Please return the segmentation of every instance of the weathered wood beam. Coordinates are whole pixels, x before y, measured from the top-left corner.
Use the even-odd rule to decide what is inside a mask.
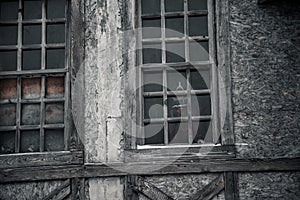
[[[7,155],[0,155],[0,169],[17,168],[32,167],[49,165],[74,165],[79,164],[77,165],[83,164],[83,152],[81,151],[77,151],[69,152],[64,151],[60,152],[54,152],[32,153],[13,154]]]
[[[191,196],[191,200],[209,200],[211,199],[221,192],[224,188],[224,179],[223,174],[222,174],[207,185],[201,190],[196,193],[192,198]]]
[[[53,190],[50,194],[43,198],[45,199],[42,200],[62,199],[69,195],[70,193],[70,181],[69,179],[65,181],[64,181],[62,185]]]
[[[124,163],[98,164],[74,165],[48,166],[23,167],[21,168],[4,168],[0,169],[0,182],[25,181],[43,180],[71,178],[82,177],[80,178],[101,177],[109,177],[133,175],[153,175],[176,174],[206,173],[213,172],[211,173],[224,172],[244,172],[289,171],[300,171],[300,157],[295,158],[260,159],[220,159],[196,161],[184,162],[146,162]]]

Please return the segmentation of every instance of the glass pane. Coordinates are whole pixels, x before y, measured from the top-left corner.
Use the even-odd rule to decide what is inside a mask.
[[[23,51],[23,65],[22,69],[25,70],[37,70],[41,69],[41,51],[39,50],[25,50],[27,51]]]
[[[184,18],[182,17],[178,17],[180,18],[166,18],[166,37],[184,37]]]
[[[188,7],[189,11],[196,10],[207,10],[207,0],[188,0]]]
[[[17,20],[18,18],[18,0],[1,0],[0,3],[0,20],[6,21],[7,20]]]
[[[191,70],[190,75],[191,80],[191,84],[192,90],[201,90],[210,88],[210,72],[208,71],[199,71],[195,69],[196,70]]]
[[[167,44],[166,45],[167,50],[166,55],[167,63],[180,62],[185,62],[185,44],[183,43],[169,43]]]
[[[171,122],[173,123],[168,123],[168,131],[169,143],[171,144],[186,143],[184,144],[188,143],[188,124],[185,122]]]
[[[208,95],[193,95],[192,98],[192,115],[195,116],[202,116],[211,115],[211,102],[210,95],[206,94]]]
[[[0,154],[5,154],[14,153],[15,151],[15,131],[10,131],[8,132],[0,132]]]
[[[158,19],[147,19],[143,20],[142,26],[143,28],[143,38],[160,38],[161,36],[161,20],[160,18]]]
[[[14,104],[2,104],[4,105],[0,105],[0,126],[12,126],[16,125],[16,105]]]
[[[48,0],[47,3],[47,18],[49,19],[60,18],[64,18],[65,16],[65,5],[66,1],[64,0]]]
[[[47,43],[64,43],[65,41],[65,24],[54,24],[50,25],[47,25]]]
[[[162,118],[163,116],[163,98],[157,97],[154,97],[150,98],[145,98],[144,101],[144,117],[145,119],[154,118]]]
[[[41,42],[41,25],[24,25],[23,28],[23,44],[40,44]]]
[[[42,17],[42,1],[40,0],[24,0],[23,6],[24,6],[23,12],[24,10],[24,19],[41,19]]]
[[[144,81],[144,92],[150,92],[161,91],[163,90],[162,75],[162,71],[158,72],[145,72],[144,75],[143,79]]]
[[[41,79],[39,78],[23,78],[22,81],[22,98],[25,99],[33,99],[40,98],[41,90]]]
[[[50,49],[52,50],[47,50],[47,53],[46,58],[47,56],[46,63],[46,67],[47,69],[51,69],[64,68],[65,66],[65,53],[64,49]]]
[[[39,150],[40,133],[39,131],[31,130],[29,131],[21,131],[20,136],[20,151],[21,153],[26,152],[38,152]]]
[[[142,14],[156,13],[160,14],[160,0],[142,0]]]
[[[64,77],[47,77],[46,82],[46,97],[49,98],[60,98],[64,97]]]
[[[186,90],[187,86],[186,70],[172,70],[167,72],[167,85],[168,91],[179,91]]]
[[[143,45],[143,62],[144,64],[151,63],[160,63],[162,62],[161,45],[159,44],[153,44],[151,45]]]
[[[187,116],[187,97],[185,96],[178,96],[176,97],[168,97],[168,117],[183,117]]]
[[[164,144],[164,129],[163,124],[148,124],[144,126],[145,140],[145,144]]]
[[[208,36],[208,21],[207,16],[199,16],[195,17],[189,17],[189,36]]]
[[[17,51],[0,51],[0,71],[16,71],[17,69]]]
[[[166,12],[170,12],[183,11],[184,9],[184,0],[165,0],[165,8]]]
[[[14,25],[1,25],[0,28],[0,45],[15,45],[17,44],[18,32],[17,34],[18,26]]]
[[[36,125],[40,124],[40,104],[24,104],[20,107],[22,107],[21,112],[21,124],[24,125]]]
[[[55,129],[51,130],[46,130],[45,133],[45,151],[59,151],[64,150],[64,130],[62,129]]]
[[[0,99],[12,99],[16,98],[17,83],[16,79],[10,78],[8,79],[0,79]]]
[[[64,104],[62,103],[48,103],[50,104],[46,104],[46,114],[45,121],[47,124],[51,124],[64,123]]]
[[[193,143],[201,144],[206,143],[213,143],[212,132],[211,126],[211,122],[209,121],[203,121],[199,122],[194,122],[192,123],[193,135]]]
[[[208,61],[209,59],[209,51],[208,42],[191,42],[190,45],[190,60],[193,61]]]

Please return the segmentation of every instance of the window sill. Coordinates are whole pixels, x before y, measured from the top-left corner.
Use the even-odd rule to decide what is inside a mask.
[[[8,154],[4,154],[0,155],[0,169],[9,168],[19,168],[36,166],[65,165],[83,164],[83,152],[81,151],[61,151],[57,152],[44,152],[26,153]]]
[[[139,162],[162,161],[187,161],[192,162],[198,160],[206,159],[210,159],[235,158],[236,156],[236,145],[205,144],[199,145],[195,145],[178,145],[158,146],[150,145],[138,146],[138,149],[125,150],[125,162]]]

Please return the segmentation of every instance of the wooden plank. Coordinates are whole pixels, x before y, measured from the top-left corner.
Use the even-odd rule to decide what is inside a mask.
[[[83,163],[83,152],[81,151],[76,151],[72,152],[54,152],[32,153],[13,154],[7,155],[0,155],[0,169],[19,168],[29,167],[33,166],[58,165],[84,164]]]
[[[234,200],[238,200],[239,198],[238,184],[237,183],[238,176],[236,172],[226,172],[224,173],[225,179],[225,199]]]
[[[61,200],[63,199],[70,194],[70,180],[67,180],[63,182],[62,185],[53,190],[50,194],[43,198],[45,199],[42,200]]]
[[[31,167],[10,168],[8,167],[0,169],[0,182],[30,181],[41,180],[46,180],[63,179],[81,177],[81,178],[102,177],[111,177],[133,175],[155,175],[178,174],[218,173],[223,172],[263,172],[286,171],[300,171],[300,157],[295,158],[262,159],[224,159],[202,160],[195,160],[171,162],[165,161],[126,163],[112,163],[108,165],[102,164],[70,165],[37,166]]]
[[[210,183],[207,185],[201,190],[197,192],[194,196],[189,199],[193,200],[209,200],[211,199],[221,192],[224,188],[224,179],[223,175],[221,175],[215,179]]]

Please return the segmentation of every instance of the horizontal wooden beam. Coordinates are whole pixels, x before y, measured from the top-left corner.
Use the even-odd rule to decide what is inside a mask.
[[[163,161],[155,162],[144,162],[124,163],[96,164],[74,165],[75,164],[65,165],[40,166],[9,168],[9,166],[3,167],[0,170],[0,182],[31,181],[40,180],[63,179],[79,177],[85,178],[98,177],[109,177],[133,175],[155,175],[178,174],[205,173],[236,172],[257,172],[280,171],[300,171],[300,157],[295,158],[260,159],[225,159],[199,160],[192,162],[185,161],[167,162]]]

